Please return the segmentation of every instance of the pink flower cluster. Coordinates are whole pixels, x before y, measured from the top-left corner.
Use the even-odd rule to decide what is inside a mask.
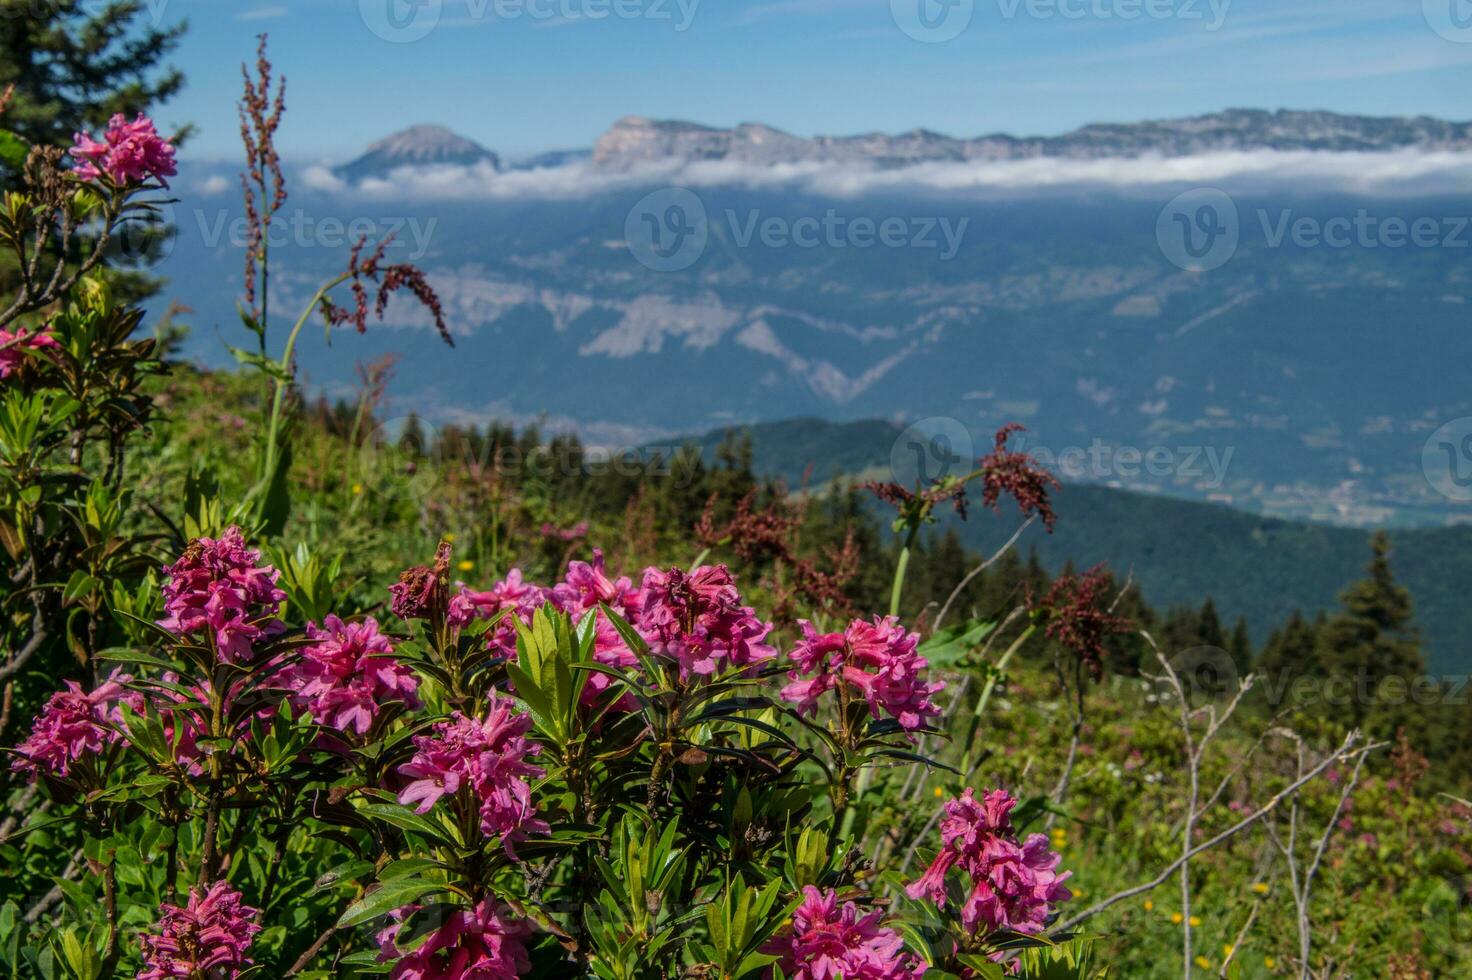
[[[809,716],[815,712],[821,697],[843,683],[857,690],[867,702],[872,716],[878,720],[885,711],[909,732],[924,726],[926,719],[941,714],[930,696],[944,688],[944,682],[927,683],[922,676],[929,662],[917,653],[918,634],[906,633],[896,617],[875,617],[873,621],[853,620],[842,633],[819,634],[809,621],[799,621],[804,638],[794,646],[791,656],[797,668],[789,672],[790,683],[781,690],[783,699],[796,703],[800,712]]]
[[[250,659],[254,642],[283,633],[284,625],[274,618],[286,594],[276,586],[280,573],[269,565],[260,565],[260,552],[246,546],[241,528],[231,526],[218,540],[203,537],[193,541],[174,564],[164,569],[168,579],[162,588],[166,616],[158,625],[182,637],[209,636],[222,662],[240,663]]]
[[[26,356],[27,351],[34,352],[50,348],[59,348],[60,344],[49,334],[49,328],[44,328],[31,332],[20,330],[14,332],[0,327],[0,379],[6,378],[21,366]]]
[[[309,623],[306,635],[317,643],[304,649],[302,661],[287,670],[283,679],[293,691],[293,704],[309,713],[317,724],[344,732],[367,733],[385,703],[397,701],[410,708],[417,706],[417,676],[393,657],[393,647],[372,617],[360,623],[345,623],[335,615],[328,615],[321,627]]]
[[[164,904],[156,933],[141,936],[143,967],[136,980],[171,980],[175,978],[209,978],[213,980],[233,980],[253,964],[248,953],[254,937],[262,928],[255,921],[259,911],[242,904],[241,895],[222,880],[204,890],[192,889],[186,907]]]
[[[108,680],[90,693],[85,693],[77,682],[67,681],[65,690],[53,694],[34,721],[31,735],[16,748],[17,756],[11,763],[12,769],[35,778],[39,773],[67,778],[72,764],[86,755],[100,754],[104,748],[125,741],[118,728],[122,723],[121,704],[127,704],[138,713],[143,712],[143,698],[125,687],[133,678],[115,670]]]
[[[594,548],[592,563],[570,561],[563,582],[551,589],[550,602],[577,622],[591,612],[597,611],[594,627],[594,662],[627,670],[638,667],[638,659],[608,617],[598,607],[605,604],[630,624],[638,622],[643,602],[643,594],[626,575],[611,579],[606,572],[603,552]],[[593,703],[615,682],[605,674],[590,673],[582,696],[585,703]],[[618,708],[631,711],[636,703],[631,696],[626,696]]]
[[[652,567],[645,571],[642,586],[643,595],[639,629],[654,652],[673,658],[678,664],[682,680],[711,675],[728,669],[749,667],[774,659],[776,650],[763,642],[773,627],[760,619],[751,608],[743,605],[729,570],[722,565],[699,567],[687,573],[675,567],[666,572]]]
[[[536,815],[529,780],[543,776],[545,771],[525,761],[541,750],[524,737],[532,724],[530,716],[514,711],[512,699],[493,695],[486,718],[481,721],[456,712],[449,720],[436,723],[432,735],[415,736],[416,755],[397,770],[412,781],[399,794],[399,803],[416,806],[418,813],[427,813],[442,796],[456,796],[465,790],[479,810],[481,831],[488,836],[500,835],[506,852],[515,858],[514,844],[532,834],[549,834],[550,826]]]
[[[391,980],[515,980],[531,967],[525,945],[532,931],[529,922],[501,915],[490,900],[483,900],[474,909],[456,911],[416,949],[402,956],[392,969]],[[399,928],[396,924],[380,934],[381,960],[400,957],[395,938]]]
[[[168,186],[166,178],[176,175],[175,147],[157,133],[154,122],[141,113],[130,123],[122,113],[113,116],[102,141],[95,141],[85,132],[75,133],[75,144],[69,153],[78,162],[74,172],[81,180],[94,181],[105,175],[115,184],[128,185],[156,178],[163,186]]]
[[[1054,906],[1073,897],[1063,883],[1072,872],[1056,873],[1060,855],[1049,850],[1047,836],[1035,833],[1020,843],[1011,826],[1010,813],[1018,801],[1003,790],[991,790],[979,802],[969,787],[963,797],[946,802],[940,826],[943,847],[922,877],[906,887],[907,894],[914,899],[926,897],[942,908],[947,902],[945,879],[951,868],[958,868],[970,878],[970,891],[961,909],[962,925],[968,932],[1008,930],[1028,934],[1041,933]]]
[[[627,576],[613,576],[607,571],[602,551],[594,548],[592,562],[570,561],[563,581],[550,588],[525,583],[519,570],[513,569],[505,581],[482,593],[463,587],[450,602],[449,623],[461,628],[475,618],[490,618],[506,610],[490,639],[491,647],[508,660],[516,657],[516,619],[529,624],[536,610],[547,603],[578,621],[605,605],[635,628],[653,651],[678,661],[682,678],[709,675],[728,668],[745,668],[774,658],[776,650],[762,642],[772,628],[741,602],[733,580],[725,566],[702,567],[690,572],[647,568],[638,588]],[[638,659],[608,617],[599,610],[595,625],[595,662],[625,669],[638,667]],[[590,674],[584,698],[592,702],[613,682],[605,674]]]
[[[902,939],[895,930],[883,927],[883,914],[877,910],[863,913],[853,901],[839,906],[836,891],[807,886],[803,890],[804,900],[794,912],[791,931],[768,942],[763,951],[780,957],[779,964],[788,980],[919,980],[928,968],[916,958],[905,952]]]

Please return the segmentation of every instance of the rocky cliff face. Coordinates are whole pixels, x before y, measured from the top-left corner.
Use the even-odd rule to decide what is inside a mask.
[[[597,166],[625,169],[663,160],[726,160],[754,165],[808,162],[860,162],[883,166],[936,161],[1005,160],[1051,157],[1083,159],[1156,155],[1169,157],[1235,150],[1386,151],[1411,147],[1430,150],[1472,150],[1472,123],[1456,123],[1428,118],[1374,118],[1315,111],[1235,109],[1203,116],[1128,124],[1094,124],[1057,137],[1014,137],[1003,133],[962,140],[920,129],[897,135],[875,134],[804,139],[764,125],[745,123],[727,130],[685,122],[629,117],[620,120],[596,142],[592,159]]]

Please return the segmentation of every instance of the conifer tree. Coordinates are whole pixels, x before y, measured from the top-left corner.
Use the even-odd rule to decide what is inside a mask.
[[[1227,638],[1213,600],[1209,596],[1204,602],[1196,618],[1195,629],[1196,646],[1218,649],[1226,649]]]
[[[137,0],[0,0],[0,92],[15,87],[0,130],[19,136],[23,144],[69,148],[77,131],[101,132],[112,115],[151,112],[181,89],[184,76],[165,62],[187,27],[183,22],[163,28],[154,15],[165,5]],[[138,268],[158,259],[173,231],[163,222],[135,220],[113,235],[108,264],[133,268],[113,275],[113,289],[121,300],[135,303],[153,294],[161,283]],[[19,182],[18,161],[0,152],[0,191],[12,190]],[[10,290],[19,276],[12,259],[0,265],[0,291]],[[186,127],[172,132],[176,144],[188,134]]]
[[[1300,611],[1295,609],[1283,626],[1272,631],[1254,668],[1256,672],[1270,678],[1284,677],[1289,678],[1318,673],[1317,649],[1318,641],[1316,624],[1305,619]]]
[[[35,144],[70,144],[72,135],[80,129],[99,130],[114,113],[132,114],[149,110],[176,94],[184,83],[181,72],[164,64],[186,28],[183,23],[164,28],[155,22],[153,10],[163,8],[137,0],[109,0],[103,3],[61,0],[38,3],[27,0],[0,0],[0,91],[13,83],[17,93],[6,115],[5,126]]]
[[[1240,674],[1244,674],[1250,669],[1253,658],[1253,647],[1246,618],[1240,616],[1237,620],[1228,643],[1227,649]]]
[[[1409,714],[1405,691],[1425,672],[1409,591],[1395,581],[1390,564],[1389,536],[1380,531],[1371,540],[1372,559],[1366,566],[1366,577],[1350,585],[1340,595],[1341,610],[1329,618],[1319,634],[1317,648],[1318,670],[1323,674],[1351,682],[1349,704],[1335,706],[1344,710],[1346,720],[1360,726],[1373,717],[1375,734],[1394,734],[1396,724]]]

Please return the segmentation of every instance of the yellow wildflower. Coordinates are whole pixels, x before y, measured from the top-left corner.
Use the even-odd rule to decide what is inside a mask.
[[[1189,920],[1191,927],[1195,928],[1201,926],[1201,919],[1198,917],[1193,915]]]
[[[1144,910],[1148,912],[1153,910],[1154,906],[1153,901],[1148,899],[1144,901],[1143,906]]]
[[[1257,882],[1252,885],[1252,890],[1259,895],[1267,894],[1269,890],[1269,886],[1264,882]]]
[[[474,569],[474,563],[469,560],[463,560],[459,562],[458,567],[460,571],[468,572]]]
[[[1171,916],[1171,923],[1179,925],[1185,920],[1181,913],[1173,913]]]
[[[358,495],[362,494],[363,490],[363,486],[359,483],[354,483],[351,488],[353,495]]]
[[[1210,969],[1212,964],[1210,960],[1203,955],[1198,955],[1195,959],[1196,965],[1203,969]]]

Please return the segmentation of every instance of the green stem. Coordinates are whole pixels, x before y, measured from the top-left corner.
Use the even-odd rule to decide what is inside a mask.
[[[349,275],[345,273],[321,286],[310,300],[288,336],[279,365],[282,370],[276,380],[268,430],[266,450],[261,473],[262,489],[269,485],[276,467],[278,451],[277,446],[284,410],[286,393],[294,379],[292,368],[295,347],[300,333],[319,303],[328,292],[348,279]]]
[[[892,583],[889,610],[889,616],[899,616],[901,598],[912,548],[921,526],[918,521],[910,526],[906,537],[899,554]]]
[[[972,743],[998,681],[998,677],[1004,672],[1011,659],[1023,645],[1036,631],[1038,624],[1032,623],[1024,630],[998,660],[988,678],[969,722],[966,739],[963,744],[965,751],[961,768],[968,776],[971,770],[972,750]]]

